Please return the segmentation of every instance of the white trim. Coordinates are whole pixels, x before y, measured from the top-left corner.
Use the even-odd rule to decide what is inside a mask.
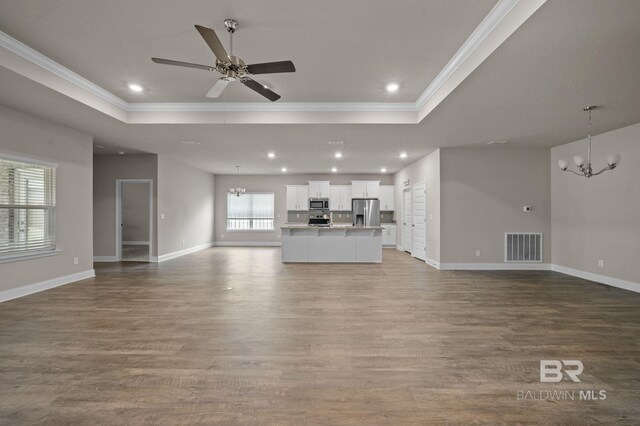
[[[211,242],[174,252],[166,254],[156,257],[151,257],[151,262],[159,263],[179,257],[209,248],[214,246],[214,243]]]
[[[8,154],[0,153],[0,159],[11,161],[21,162],[23,163],[37,165],[51,168],[56,169],[58,168],[58,164],[42,160]]]
[[[425,261],[427,264],[437,269],[441,269],[441,265],[440,262],[439,262],[427,257]]]
[[[46,290],[95,276],[95,271],[92,269],[68,275],[47,280],[7,290],[0,292],[0,302],[3,302],[21,297],[38,292]]]
[[[22,252],[15,252],[15,253],[0,257],[0,264],[7,263],[16,262],[41,258],[59,255],[63,251],[55,249],[57,250]]]
[[[640,293],[640,283],[637,283],[620,279],[597,274],[579,270],[554,264],[555,265],[551,265],[551,270],[556,272],[599,283],[622,289]]]
[[[339,102],[335,103],[323,102],[295,102],[284,103],[217,103],[128,103],[126,112],[418,112],[415,103],[387,103],[365,102]]]
[[[148,241],[122,241],[122,245],[150,245],[150,242]]]
[[[278,247],[282,246],[282,242],[235,242],[225,241],[223,242],[217,241],[213,244],[218,247]]]
[[[122,261],[122,224],[122,183],[146,183],[149,187],[149,235],[150,241],[148,244],[148,256],[150,263],[152,260],[152,255],[153,251],[152,243],[154,236],[153,228],[154,220],[154,203],[153,192],[154,179],[116,179],[116,230],[116,261]]]
[[[439,263],[438,269],[443,270],[547,270],[551,270],[551,265],[546,263]]]
[[[519,0],[500,0],[472,33],[427,88],[419,97],[415,103],[416,109],[420,111],[427,103],[438,91],[443,85],[469,56],[509,13],[519,2]]]
[[[123,110],[127,110],[128,103],[110,92],[49,58],[5,33],[0,30],[0,46],[35,64],[48,71],[70,82],[96,96]]]
[[[118,261],[116,256],[94,256],[93,259],[94,262],[116,262]]]

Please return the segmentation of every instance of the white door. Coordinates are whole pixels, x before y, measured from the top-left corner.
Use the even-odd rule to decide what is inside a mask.
[[[404,251],[411,252],[412,250],[412,222],[411,218],[412,210],[412,195],[411,188],[408,188],[403,191],[403,213],[402,246]]]
[[[417,184],[413,186],[412,196],[413,210],[412,214],[413,220],[413,238],[411,255],[417,258],[426,261],[426,184]]]

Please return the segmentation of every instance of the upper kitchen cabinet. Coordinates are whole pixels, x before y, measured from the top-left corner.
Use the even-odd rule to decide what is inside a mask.
[[[332,211],[351,211],[351,185],[331,185],[330,188],[329,206]]]
[[[288,211],[308,211],[309,188],[307,185],[286,185],[286,206]]]
[[[309,181],[308,192],[308,197],[313,198],[330,198],[330,181]]]
[[[352,198],[380,198],[380,181],[352,181]]]
[[[380,211],[394,211],[394,185],[380,185],[380,194],[379,198],[380,202]]]

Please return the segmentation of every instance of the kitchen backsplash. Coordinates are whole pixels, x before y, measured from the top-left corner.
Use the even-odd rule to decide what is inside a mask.
[[[288,212],[287,223],[307,223],[309,218],[309,212]],[[346,211],[344,212],[333,212],[333,218],[332,216],[333,223],[352,223],[351,211]],[[393,223],[394,219],[393,212],[381,212],[381,223]]]

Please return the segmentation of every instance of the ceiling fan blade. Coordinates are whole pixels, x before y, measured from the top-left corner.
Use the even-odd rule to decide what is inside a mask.
[[[213,98],[218,98],[226,88],[230,81],[225,79],[224,77],[217,80],[217,81],[207,94],[206,97]]]
[[[229,62],[230,60],[229,56],[213,29],[199,25],[195,25],[195,27],[208,45],[215,55],[219,60],[225,62]]]
[[[295,72],[296,70],[294,64],[290,61],[280,61],[276,62],[264,63],[248,65],[247,67],[247,71],[252,74],[282,73],[291,72]]]
[[[241,81],[244,85],[255,91],[268,99],[273,102],[278,100],[281,96],[274,92],[266,88],[261,84],[252,79],[248,78],[242,78]]]
[[[216,69],[211,66],[203,65],[172,60],[159,58],[155,58],[151,58],[153,62],[161,64],[171,65],[178,66],[194,68],[207,70],[212,71]]]

